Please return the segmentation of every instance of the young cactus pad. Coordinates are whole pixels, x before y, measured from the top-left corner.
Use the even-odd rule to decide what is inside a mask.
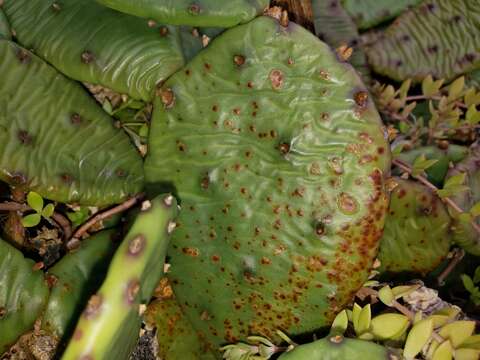
[[[362,30],[370,28],[395,17],[407,9],[420,3],[422,0],[384,0],[380,1],[376,0],[342,0],[342,5],[358,26]]]
[[[377,40],[365,48],[368,59],[375,71],[399,81],[409,78],[420,81],[430,74],[436,78],[451,80],[460,74],[470,71],[480,66],[480,55],[478,51],[480,44],[480,38],[478,34],[480,27],[480,7],[477,0],[433,0],[424,2],[415,8],[403,14],[379,36]]]
[[[310,360],[314,359],[329,360],[363,360],[367,359],[372,360],[394,360],[399,358],[390,353],[386,347],[367,341],[355,339],[347,339],[340,335],[335,335],[307,344],[299,346],[292,350],[281,355],[278,360]]]
[[[303,28],[291,22],[285,27],[270,17],[259,17],[251,22],[228,30],[217,38],[182,70],[170,78],[159,91],[150,132],[150,148],[146,163],[148,182],[173,183],[181,200],[183,211],[169,251],[172,267],[169,273],[177,299],[195,328],[213,349],[253,334],[272,335],[278,327],[291,334],[298,334],[328,324],[366,279],[380,238],[387,206],[382,177],[389,167],[389,152],[379,117],[363,84],[350,65],[339,61],[329,47]]]
[[[29,259],[24,258],[21,252],[6,242],[0,239],[0,356],[25,332],[32,329],[35,321],[40,314],[46,304],[49,294],[47,285],[44,280],[43,273],[41,270],[34,271],[34,261]]]
[[[96,234],[84,241],[79,249],[66,255],[54,266],[48,272],[47,278],[52,285],[47,307],[42,318],[42,329],[58,339],[71,332],[79,315],[87,301],[90,294],[96,291],[102,282],[115,247],[113,240],[115,232],[110,229]]]
[[[179,42],[178,32],[176,28],[155,25],[150,27],[147,21],[120,13],[99,5],[93,0],[4,0],[3,8],[15,32],[19,42],[71,78],[81,81],[105,86],[119,93],[127,94],[134,98],[148,101],[153,97],[155,86],[185,64]]]
[[[123,201],[127,197],[140,191],[143,186],[143,173],[141,157],[122,130],[114,128],[112,120],[80,86],[62,75],[30,52],[9,41],[0,39],[0,71],[2,78],[0,85],[0,166],[0,179],[12,185],[35,191],[45,198],[68,203],[76,202],[87,205],[106,205]]]
[[[417,182],[398,178],[392,178],[390,184],[394,187],[391,193],[389,209],[385,224],[384,233],[382,238],[378,257],[381,263],[380,271],[389,271],[393,272],[410,271],[427,273],[435,269],[448,254],[451,243],[451,237],[449,231],[451,220],[447,210],[439,198],[427,187]]]
[[[225,27],[231,27],[240,23],[244,23],[252,19],[268,7],[269,0],[230,0],[226,1],[212,0],[197,0],[197,1],[185,0],[96,0],[100,3],[113,9],[137,16],[156,20],[163,23],[178,25]]]
[[[142,307],[149,301],[153,291],[163,273],[165,255],[170,235],[175,227],[174,219],[177,212],[177,203],[172,195],[162,195],[151,201],[145,201],[142,205],[142,211],[137,217],[134,223],[115,254],[109,268],[107,276],[98,292],[91,297],[78,323],[68,346],[62,358],[63,360],[92,359],[127,359],[136,342],[141,324]]]
[[[480,145],[477,144],[471,147],[469,156],[450,170],[446,178],[446,181],[453,176],[458,175],[462,173],[466,174],[464,183],[462,185],[468,186],[468,190],[455,194],[451,197],[460,207],[468,212],[472,207],[480,201]],[[464,218],[458,214],[455,210],[451,209],[451,214],[455,220],[452,227],[454,241],[468,252],[476,256],[480,256],[480,237],[478,233],[472,225],[470,218]],[[480,224],[478,216],[474,221],[478,224]]]

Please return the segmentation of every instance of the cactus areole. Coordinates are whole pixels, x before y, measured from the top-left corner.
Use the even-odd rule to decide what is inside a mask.
[[[259,17],[247,24],[228,30],[217,38],[182,70],[169,79],[158,92],[150,137],[150,149],[146,164],[147,181],[174,184],[181,201],[182,210],[169,252],[171,265],[170,278],[178,301],[200,335],[211,348],[255,334],[273,335],[277,328],[293,335],[313,330],[332,321],[335,313],[346,304],[366,279],[381,236],[387,204],[384,188],[384,174],[389,168],[389,153],[379,116],[362,82],[349,64],[340,62],[330,48],[304,29],[293,23],[283,26],[270,17]]]

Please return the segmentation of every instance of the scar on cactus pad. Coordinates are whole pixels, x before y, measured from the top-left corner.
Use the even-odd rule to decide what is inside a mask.
[[[221,344],[258,333],[269,335],[280,327],[290,334],[303,333],[328,324],[366,279],[377,249],[387,207],[383,176],[390,168],[389,150],[379,117],[363,84],[349,64],[338,61],[335,53],[313,35],[294,23],[283,26],[272,18],[260,17],[247,24],[228,30],[217,38],[182,70],[169,79],[158,92],[150,135],[150,149],[146,162],[147,181],[174,184],[183,208],[169,251],[172,267],[169,277],[180,305],[202,339],[214,350]]]

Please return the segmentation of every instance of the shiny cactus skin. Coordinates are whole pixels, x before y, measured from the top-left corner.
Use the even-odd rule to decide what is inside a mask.
[[[60,341],[65,335],[70,335],[77,319],[88,299],[89,295],[97,290],[105,276],[108,265],[116,246],[113,240],[115,234],[114,230],[107,230],[96,234],[82,242],[80,248],[66,255],[47,272],[46,276],[51,283],[50,295],[47,306],[42,317],[42,329]]]
[[[0,239],[0,352],[0,356],[24,333],[32,329],[35,321],[40,314],[47,302],[49,293],[48,288],[41,270],[34,270],[35,261],[25,258],[21,252],[6,242]]]
[[[469,190],[453,195],[452,199],[463,209],[468,212],[476,203],[480,201],[480,144],[474,144],[471,148],[468,156],[461,162],[457,164],[454,168],[450,170],[446,178],[447,180],[451,177],[462,173],[466,173],[465,181],[462,185],[468,186]],[[450,209],[451,214],[455,220],[452,226],[453,236],[454,241],[468,252],[476,256],[480,256],[480,238],[477,231],[471,225],[470,220],[461,218],[455,210]],[[478,216],[474,221],[478,224],[480,224]]]
[[[0,8],[0,38],[12,39],[11,38],[11,33],[10,26],[6,17],[1,7]]]
[[[388,214],[385,223],[384,233],[381,242],[378,258],[381,264],[379,271],[384,272],[399,272],[406,271],[417,272],[425,274],[435,269],[448,254],[451,243],[450,229],[451,219],[445,206],[433,192],[425,186],[415,181],[398,178],[391,178],[390,185],[395,188],[391,191]]]
[[[353,53],[350,59],[348,60],[363,77],[364,81],[370,81],[370,71],[368,68],[366,56],[363,50],[358,46],[360,37],[357,27],[349,15],[343,7],[339,0],[326,1],[324,0],[313,0],[312,5],[316,34],[324,41],[334,48],[337,48],[345,44],[353,49]]]
[[[0,71],[2,78],[0,85],[0,170],[0,180],[23,189],[35,191],[45,198],[62,202],[101,206],[120,202],[143,189],[143,176],[142,159],[121,129],[114,128],[112,120],[79,85],[66,78],[33,54],[10,41],[0,39]]]
[[[377,249],[387,205],[383,184],[383,173],[389,170],[389,149],[376,111],[363,84],[349,64],[339,62],[330,48],[304,29],[292,22],[285,28],[272,18],[260,17],[247,24],[230,29],[218,37],[183,69],[165,83],[156,100],[150,136],[150,151],[146,161],[147,181],[173,184],[182,202],[183,211],[169,251],[172,267],[169,274],[175,294],[187,317],[212,349],[252,334],[272,335],[278,327],[293,335],[309,331],[329,323],[365,280]]]
[[[363,360],[367,359],[376,360],[388,360],[399,359],[399,357],[393,357],[386,347],[367,341],[355,339],[347,339],[340,335],[332,336],[313,342],[309,344],[301,345],[289,352],[282,354],[278,360],[309,360],[313,359],[318,360]]]
[[[377,38],[374,42],[365,48],[368,60],[375,71],[398,81],[408,78],[418,81],[422,80],[429,74],[436,78],[451,80],[459,75],[470,71],[480,66],[480,56],[478,52],[480,41],[478,34],[480,27],[480,8],[477,0],[432,0],[421,4],[403,14],[381,34]],[[460,44],[452,49],[452,44]]]
[[[149,100],[153,97],[156,84],[164,80],[183,65],[184,61],[179,42],[177,28],[154,25],[150,27],[147,21],[120,13],[99,5],[93,0],[5,0],[3,8],[12,26],[15,30],[18,41],[28,49],[33,49],[36,54],[73,79],[107,87],[121,94],[127,94],[136,99]]]
[[[244,23],[252,19],[263,11],[269,4],[269,0],[231,0],[227,1],[209,0],[198,0],[193,2],[190,0],[176,0],[173,2],[169,0],[96,0],[101,4],[123,12],[137,16],[156,20],[160,22],[176,25],[182,25],[214,27],[231,27],[240,23]]]
[[[161,359],[166,360],[184,359],[193,360],[216,359],[213,355],[204,349],[192,325],[185,316],[183,312],[175,298],[170,298],[155,301],[150,304],[144,317],[146,323],[157,329],[157,336],[159,347],[158,354]]]
[[[156,285],[163,274],[164,261],[170,235],[176,224],[172,222],[177,212],[177,203],[172,195],[162,195],[151,201],[145,201],[142,205],[142,211],[137,217],[131,228],[116,252],[109,268],[106,278],[98,292],[92,296],[78,322],[69,344],[62,358],[64,360],[84,358],[90,357],[94,359],[126,359],[136,342],[141,324],[141,305],[148,302]]]
[[[374,0],[342,0],[342,5],[355,22],[360,30],[364,30],[375,26],[396,17],[409,8],[419,4],[422,0],[384,0],[380,1]]]

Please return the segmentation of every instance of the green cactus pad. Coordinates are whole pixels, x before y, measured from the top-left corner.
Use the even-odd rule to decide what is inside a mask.
[[[466,174],[465,182],[462,184],[469,187],[469,190],[457,194],[452,196],[453,201],[463,209],[468,212],[474,205],[480,201],[480,145],[478,144],[471,147],[469,156],[452,168],[445,179],[447,180],[452,176],[462,173]],[[454,223],[452,227],[454,241],[468,252],[476,256],[480,256],[480,237],[478,233],[471,224],[470,220],[459,217],[459,214],[450,208],[450,213],[455,219]],[[474,221],[480,226],[480,218],[477,217]]]
[[[127,197],[140,191],[143,186],[142,159],[121,129],[114,129],[113,122],[97,104],[79,85],[66,78],[33,54],[13,43],[6,40],[0,40],[0,72],[3,77],[0,83],[0,164],[0,180],[13,185],[36,191],[45,198],[68,203],[76,202],[87,205],[106,205],[123,201]]]
[[[329,1],[321,0],[313,0],[312,5],[314,20],[316,34],[324,41],[334,48],[336,48],[342,45],[347,45],[353,48],[353,52],[352,57],[348,60],[363,77],[365,81],[370,81],[370,71],[368,67],[365,52],[358,46],[359,40],[359,35],[357,27],[338,0]]]
[[[478,51],[480,44],[478,33],[480,29],[480,7],[477,0],[432,0],[421,4],[414,9],[408,11],[402,15],[378,37],[376,41],[365,47],[368,60],[376,72],[390,77],[398,81],[402,81],[407,78],[411,78],[416,81],[420,81],[430,74],[436,78],[451,80],[459,75],[480,67],[480,55]]]
[[[11,38],[11,33],[10,26],[6,17],[1,7],[0,8],[0,38],[4,38],[9,39]]]
[[[260,17],[247,24],[230,29],[218,37],[188,65],[165,83],[156,100],[150,136],[150,148],[146,163],[146,174],[150,183],[174,184],[181,200],[183,209],[170,251],[172,269],[169,275],[178,300],[188,318],[213,349],[226,342],[231,343],[252,334],[272,335],[278,327],[294,335],[328,324],[366,279],[380,238],[387,206],[383,185],[383,175],[389,168],[389,150],[378,115],[364,86],[349,64],[339,62],[331,49],[306,30],[291,22],[286,28],[270,17]]]
[[[49,291],[44,279],[42,271],[33,271],[34,261],[29,259],[24,258],[21,252],[4,241],[0,239],[0,356],[24,333],[33,328],[35,321],[45,306],[47,302]]]
[[[387,360],[395,358],[389,356],[390,352],[383,346],[367,341],[355,339],[348,339],[338,335],[322,339],[309,344],[302,345],[289,352],[282,354],[278,360],[348,360],[363,360],[367,359],[374,360]],[[398,359],[401,357],[394,357]]]
[[[411,165],[414,164],[415,160],[423,154],[427,160],[438,160],[435,164],[425,170],[428,180],[437,186],[442,187],[446,175],[449,169],[450,163],[456,163],[464,159],[468,154],[468,147],[452,144],[446,149],[441,149],[435,146],[425,146],[398,154],[397,158]]]
[[[171,221],[175,218],[177,211],[177,204],[172,195],[162,195],[151,201],[145,201],[142,205],[142,210],[115,254],[109,268],[107,276],[98,292],[92,296],[78,322],[62,360],[75,360],[83,358],[102,359],[126,359],[136,343],[141,323],[141,307],[149,301],[153,291],[163,273],[165,255],[169,240],[169,235],[173,230],[175,224]]]
[[[48,272],[47,276],[52,284],[51,291],[47,307],[42,318],[42,329],[46,331],[53,336],[59,339],[72,330],[72,325],[75,326],[75,322],[87,301],[90,294],[96,291],[103,279],[107,269],[109,261],[113,252],[115,245],[112,239],[114,231],[108,230],[99,233],[84,241],[79,249],[66,255],[53,267]]]
[[[427,187],[417,182],[398,178],[392,178],[392,186],[395,186],[391,193],[389,209],[385,224],[384,233],[382,238],[378,257],[381,263],[380,271],[400,272],[405,271],[417,272],[426,274],[436,268],[447,255],[451,244],[451,238],[449,231],[451,220],[447,210],[439,198]]]
[[[162,360],[169,360],[184,359],[193,360],[216,359],[213,355],[204,350],[198,337],[190,322],[185,317],[175,298],[172,299],[158,300],[150,304],[144,317],[146,322],[153,327],[156,327],[159,346],[159,350],[158,354]]]
[[[409,8],[419,4],[422,0],[380,0],[382,1],[374,0],[342,0],[342,5],[361,30],[367,29],[394,18]]]
[[[4,10],[21,44],[30,49],[68,76],[74,79],[94,84],[100,84],[120,93],[127,94],[136,99],[150,100],[153,96],[155,86],[183,66],[184,62],[176,29],[172,27],[149,26],[147,21],[120,13],[99,5],[93,0],[5,0]]]
[[[252,19],[263,11],[269,4],[269,0],[231,0],[227,1],[209,0],[177,0],[173,1],[169,0],[96,0],[101,4],[126,13],[145,18],[156,20],[163,23],[178,25],[225,27],[231,27],[240,23],[244,23]]]

